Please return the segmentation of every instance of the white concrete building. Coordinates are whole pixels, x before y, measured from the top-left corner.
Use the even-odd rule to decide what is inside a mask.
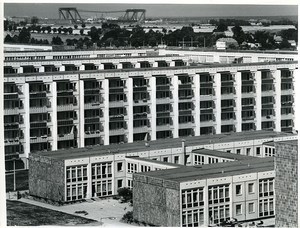
[[[119,143],[129,143],[146,139],[150,140],[246,131],[269,130],[292,132],[294,127],[294,75],[298,68],[297,62],[293,61],[296,57],[296,53],[252,52],[212,52],[140,49],[126,50],[68,51],[54,52],[6,52],[4,66],[4,94],[5,148],[7,160],[18,153],[27,158],[31,151],[53,150]],[[232,64],[236,58],[242,59],[241,64]]]

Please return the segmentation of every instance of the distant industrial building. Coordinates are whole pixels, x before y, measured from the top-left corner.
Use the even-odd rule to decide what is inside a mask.
[[[39,151],[53,151],[71,148],[84,148],[90,146],[130,143],[138,141],[185,137],[190,136],[207,136],[214,134],[263,130],[274,130],[278,132],[294,132],[294,74],[298,69],[297,52],[247,52],[197,51],[162,49],[110,49],[106,50],[80,51],[46,51],[4,52],[4,117],[5,157],[8,165],[10,159],[19,156],[26,160],[30,154]]]
[[[262,149],[272,147],[271,145],[266,146],[266,142],[289,140],[293,140],[297,139],[297,135],[286,133],[278,133],[270,131],[255,131],[253,132],[247,132],[202,136],[186,137],[184,141],[176,139],[162,139],[147,143],[141,142],[137,142],[119,145],[96,146],[90,147],[59,150],[50,152],[43,152],[31,153],[29,159],[29,194],[36,197],[58,202],[69,202],[96,197],[106,197],[116,195],[119,188],[124,187],[133,188],[132,177],[133,173],[140,172],[156,171],[162,169],[176,169],[175,173],[181,173],[181,167],[184,165],[191,166],[196,165],[240,161],[242,162],[254,157],[260,158],[273,156],[273,154],[264,154]]]

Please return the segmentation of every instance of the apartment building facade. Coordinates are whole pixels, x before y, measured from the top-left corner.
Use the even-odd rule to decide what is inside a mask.
[[[152,141],[158,139],[259,130],[271,130],[292,132],[294,125],[294,75],[298,68],[297,62],[293,62],[294,54],[279,54],[261,53],[260,59],[252,53],[244,53],[244,57],[239,53],[213,53],[218,57],[211,58],[212,53],[186,52],[159,51],[138,49],[128,50],[49,52],[5,52],[4,73],[4,100],[5,142],[6,160],[17,155],[28,159],[29,152],[57,150],[71,148],[82,148],[87,146],[126,143],[144,140]],[[231,64],[236,57],[245,59],[245,63]],[[267,60],[276,62],[262,62]],[[220,64],[213,64],[216,60]]]

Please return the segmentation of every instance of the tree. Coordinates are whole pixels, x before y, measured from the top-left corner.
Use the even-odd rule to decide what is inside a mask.
[[[85,23],[82,23],[81,27],[84,28],[86,27]]]
[[[24,28],[20,31],[18,39],[19,43],[29,43],[31,36],[29,30],[24,27],[22,27]]]
[[[57,32],[57,28],[53,28],[52,30],[54,34],[55,33]]]
[[[237,41],[239,45],[243,43],[245,40],[245,35],[243,30],[242,27],[241,27],[237,25],[233,27],[232,30],[233,34],[233,38]]]
[[[74,27],[74,29],[77,29],[78,27],[79,26],[75,24]]]
[[[62,45],[63,43],[63,42],[60,37],[57,36],[52,38],[52,42],[50,42],[54,45]]]
[[[130,188],[126,187],[122,188],[119,188],[118,191],[118,196],[120,197],[121,201],[121,203],[131,202],[132,200],[132,190]]]
[[[97,42],[99,40],[99,36],[97,28],[94,26],[92,27],[91,27],[90,31],[90,35],[92,42]]]
[[[68,33],[71,34],[73,33],[73,30],[70,26],[68,29]]]
[[[122,220],[123,221],[127,223],[131,223],[130,224],[134,221],[133,218],[133,211],[129,211],[123,215]]]
[[[61,34],[62,30],[62,28],[60,26],[58,29],[58,33]]]
[[[39,19],[35,16],[34,15],[31,19],[31,24],[36,25],[38,23]]]
[[[4,43],[14,43],[14,41],[12,37],[8,34],[7,34],[4,40]]]
[[[80,35],[83,35],[84,33],[84,29],[80,29]]]
[[[48,34],[52,31],[51,26],[47,26],[46,29]]]
[[[219,24],[218,24],[217,28],[213,31],[217,32],[223,32],[228,30],[228,26],[226,24],[222,23],[221,23]]]

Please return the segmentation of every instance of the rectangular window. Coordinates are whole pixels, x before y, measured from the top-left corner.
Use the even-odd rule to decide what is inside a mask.
[[[241,154],[241,149],[237,149],[236,152],[237,154]]]
[[[236,195],[242,195],[242,185],[236,185]]]
[[[249,215],[250,213],[254,213],[255,212],[254,207],[254,203],[252,202],[248,204],[248,211]]]
[[[179,156],[174,156],[174,162],[175,164],[179,164]]]
[[[117,170],[118,172],[123,171],[123,162],[119,162],[118,164],[117,162]]]
[[[249,183],[248,186],[248,192],[249,194],[253,194],[254,192],[254,183]]]
[[[122,188],[123,186],[123,180],[121,179],[122,180],[118,180],[117,184],[118,188]]]
[[[256,150],[256,154],[258,157],[261,153],[260,152],[260,147],[257,147]]]
[[[249,156],[250,156],[251,150],[251,148],[246,148],[246,155]]]
[[[168,162],[168,157],[163,157],[163,162]]]
[[[242,206],[243,205],[239,204],[237,205],[236,206],[236,215],[241,215],[242,213]]]

